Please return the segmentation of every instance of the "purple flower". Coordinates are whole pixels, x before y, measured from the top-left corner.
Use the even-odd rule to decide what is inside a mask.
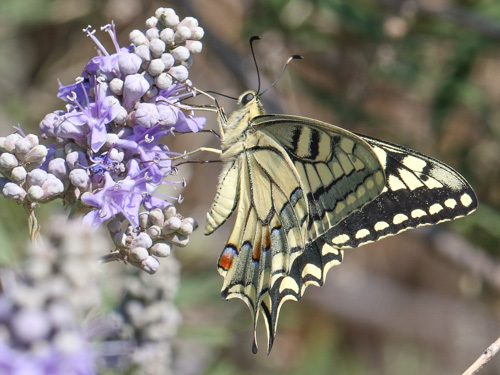
[[[134,189],[136,183],[133,179],[128,177],[118,182],[114,181],[109,172],[105,172],[104,177],[105,181],[104,186],[92,194],[86,192],[81,198],[84,203],[97,208],[93,210],[85,216],[83,221],[87,226],[97,227],[102,223],[120,213],[124,215],[130,223],[137,227],[138,223],[138,216],[139,210],[142,200],[141,192]]]
[[[206,122],[206,118],[200,117],[186,117],[182,111],[179,111],[179,118],[177,123],[175,126],[176,131],[183,133],[188,132],[197,132],[203,128]]]

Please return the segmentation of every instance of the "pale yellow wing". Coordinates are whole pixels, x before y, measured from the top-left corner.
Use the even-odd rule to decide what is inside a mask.
[[[217,197],[212,206],[207,224],[208,232],[224,222],[237,205],[235,225],[219,260],[219,272],[225,277],[221,295],[227,299],[236,297],[244,300],[253,313],[255,326],[261,310],[265,319],[269,338],[268,351],[273,343],[280,308],[285,299],[300,299],[307,285],[314,283],[320,286],[328,268],[342,260],[342,254],[330,245],[322,242],[320,237],[340,221],[378,196],[385,186],[385,178],[379,160],[366,142],[352,133],[328,124],[292,117],[258,116],[251,121],[253,125],[247,132],[245,149],[224,169],[217,192]],[[301,268],[302,272],[299,278],[289,276],[293,267],[306,248],[311,248],[310,254],[318,254],[319,260],[312,265]],[[278,279],[280,284],[277,291],[275,285]]]

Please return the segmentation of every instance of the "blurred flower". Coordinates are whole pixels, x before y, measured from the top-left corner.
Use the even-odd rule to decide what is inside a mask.
[[[18,278],[9,270],[2,270],[1,277],[3,291],[0,297],[0,328],[2,332],[0,343],[0,373],[11,374],[24,374],[77,375],[96,374],[93,362],[94,355],[90,345],[85,336],[85,330],[81,320],[90,310],[101,302],[97,278],[95,259],[105,238],[102,232],[92,233],[90,229],[83,227],[79,221],[68,221],[60,216],[52,219],[49,236],[40,238],[32,247],[32,256]]]

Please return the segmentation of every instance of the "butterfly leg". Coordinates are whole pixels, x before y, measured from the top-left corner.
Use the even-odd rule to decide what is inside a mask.
[[[201,147],[199,148],[189,152],[185,152],[179,155],[168,158],[165,158],[161,159],[162,161],[169,160],[173,161],[174,160],[184,159],[192,155],[202,152],[209,152],[221,155],[222,151],[219,149],[207,147]]]

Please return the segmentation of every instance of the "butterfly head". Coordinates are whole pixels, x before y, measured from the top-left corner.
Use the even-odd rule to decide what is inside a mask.
[[[256,92],[252,90],[248,90],[239,96],[238,101],[238,105],[242,106],[241,110],[247,117],[248,115],[248,120],[260,115],[264,115],[265,111],[259,96]]]
[[[219,122],[224,132],[222,147],[223,152],[237,142],[242,142],[248,129],[252,127],[252,119],[258,116],[266,114],[259,96],[255,91],[249,90],[240,95],[238,99],[238,104],[240,108],[235,111],[226,119],[219,115]]]

